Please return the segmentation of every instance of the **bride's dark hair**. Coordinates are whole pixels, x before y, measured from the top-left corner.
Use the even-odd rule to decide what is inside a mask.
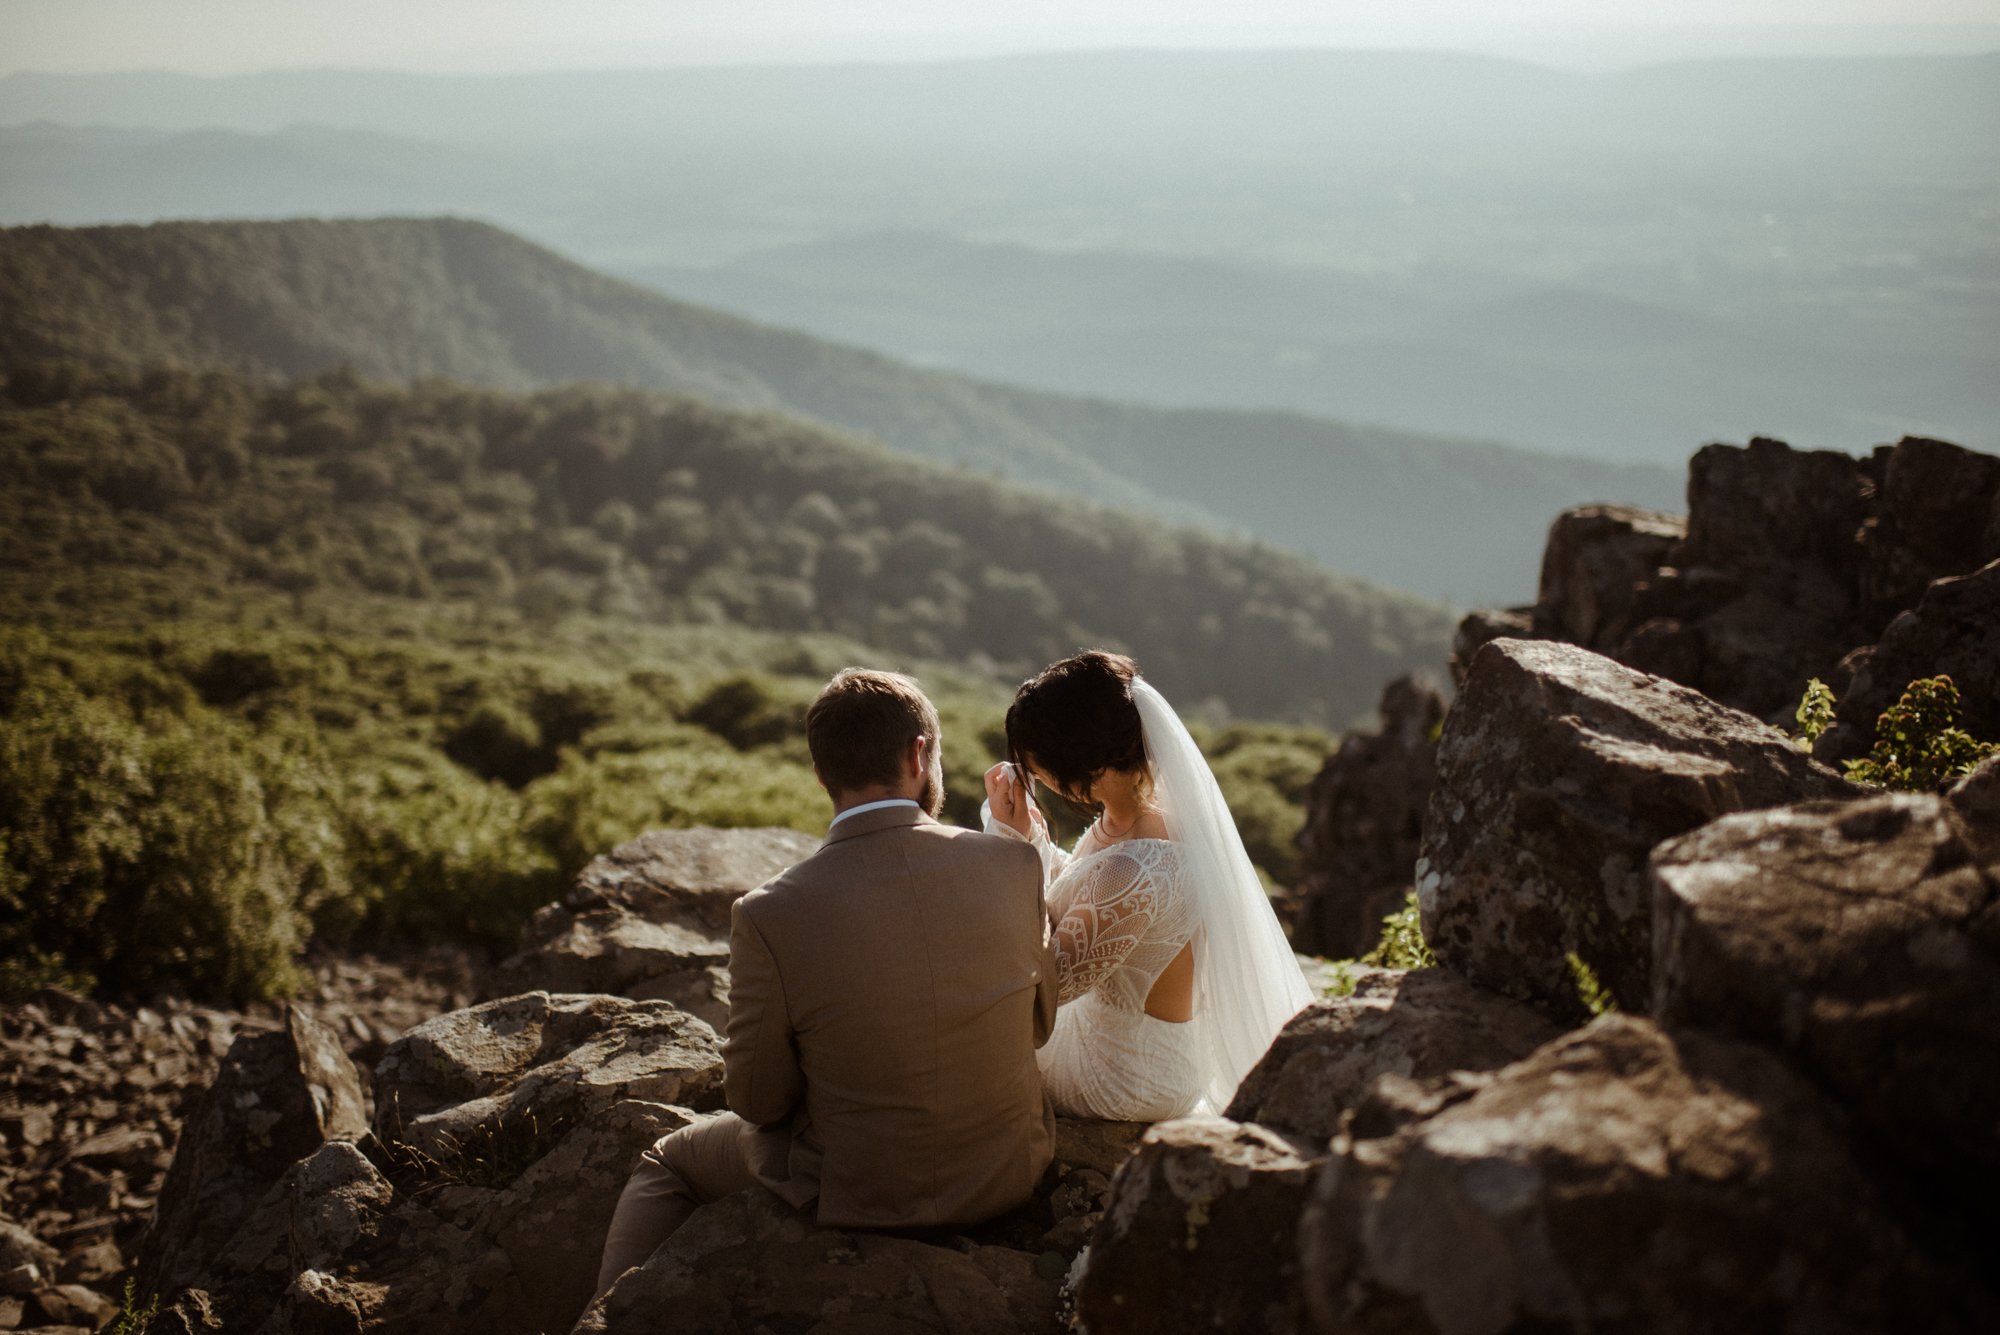
[[[1137,664],[1125,655],[1093,650],[1055,662],[1021,685],[1006,715],[1005,728],[1009,759],[1024,778],[1030,763],[1055,782],[1058,794],[1086,820],[1094,816],[1099,808],[1086,800],[1094,777],[1107,770],[1146,773],[1146,756],[1140,716],[1131,694],[1132,680],[1140,674]]]

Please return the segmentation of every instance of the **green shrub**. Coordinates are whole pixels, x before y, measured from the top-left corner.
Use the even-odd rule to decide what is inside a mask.
[[[327,800],[328,776],[318,759],[284,738],[252,737],[220,716],[156,716],[143,727],[117,703],[84,696],[65,680],[48,678],[19,693],[0,739],[0,829],[5,831],[6,876],[0,882],[0,950],[44,974],[55,971],[120,992],[186,987],[202,994],[242,1002],[284,994],[294,981],[293,960],[307,937],[313,911],[345,893],[344,859]]]
[[[1876,743],[1868,757],[1846,763],[1848,777],[1865,784],[1908,791],[1933,792],[1948,781],[1967,774],[1989,755],[2000,754],[2000,744],[1979,742],[1958,726],[1961,697],[1948,675],[1913,681],[1897,703],[1878,718]]]
[[[1912,681],[1896,704],[1883,712],[1877,720],[1875,743],[1868,757],[1844,762],[1848,778],[1871,786],[1929,793],[1972,770],[1989,755],[2000,754],[2000,744],[1976,740],[1958,726],[1961,702],[1957,687],[1948,675]],[[1796,713],[1799,729],[1793,736],[1808,750],[1835,720],[1836,700],[1832,690],[1816,677],[1809,683]]]
[[[1382,931],[1376,947],[1360,958],[1362,963],[1384,968],[1411,969],[1434,967],[1437,961],[1422,934],[1420,908],[1417,896],[1413,890],[1407,896],[1403,908],[1384,917]]]
[[[743,755],[719,745],[706,751],[689,748],[648,752],[568,753],[561,768],[526,789],[528,830],[537,843],[550,852],[564,875],[573,874],[589,859],[650,829],[695,826],[789,826],[814,835],[824,830],[829,813],[827,800],[808,767],[763,754]]]
[[[561,892],[554,859],[523,827],[523,798],[498,782],[479,779],[427,747],[405,742],[377,753],[351,770],[341,807],[353,884],[362,890],[336,910],[322,913],[316,926],[334,936],[363,929],[382,936],[426,940],[478,940],[511,947],[528,915]]]

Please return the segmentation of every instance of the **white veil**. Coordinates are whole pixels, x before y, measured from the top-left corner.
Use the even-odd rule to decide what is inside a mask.
[[[1168,702],[1142,677],[1131,684],[1158,804],[1170,838],[1179,845],[1199,925],[1195,936],[1194,1021],[1209,1077],[1203,1100],[1207,1111],[1223,1112],[1245,1074],[1260,1060],[1283,1025],[1314,998],[1242,843],[1230,812],[1205,758]]]

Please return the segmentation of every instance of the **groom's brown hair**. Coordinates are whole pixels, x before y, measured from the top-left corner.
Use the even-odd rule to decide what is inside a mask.
[[[829,793],[836,795],[899,780],[908,744],[920,736],[926,738],[933,753],[939,744],[940,724],[936,708],[914,679],[899,673],[848,667],[836,673],[816,696],[806,713],[807,742],[814,767]]]

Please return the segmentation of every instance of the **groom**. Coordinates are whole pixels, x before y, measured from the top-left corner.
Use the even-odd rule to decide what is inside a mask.
[[[646,1259],[699,1205],[760,1184],[827,1225],[892,1228],[967,1226],[1025,1202],[1053,1155],[1054,1125],[1034,1056],[1054,1022],[1056,965],[1048,947],[1039,858],[1030,845],[941,824],[942,777],[938,712],[914,681],[898,674],[849,668],[833,676],[806,712],[808,744],[816,774],[832,800],[835,815],[822,848],[733,905],[730,1009],[723,1048],[728,1111],[663,1137],[645,1152],[619,1200],[605,1244],[597,1291]]]

